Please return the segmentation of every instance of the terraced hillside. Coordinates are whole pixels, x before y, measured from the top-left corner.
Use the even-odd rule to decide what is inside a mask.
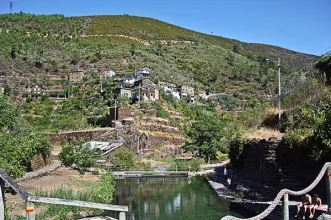
[[[190,84],[196,87],[220,92],[233,93],[245,99],[249,97],[274,94],[277,82],[276,77],[276,65],[265,61],[265,57],[274,58],[279,54],[286,65],[283,69],[284,77],[293,77],[296,72],[291,70],[305,67],[310,65],[315,56],[295,52],[273,46],[257,44],[249,44],[225,38],[208,35],[189,30],[153,19],[130,16],[102,16],[69,18],[59,15],[35,15],[21,13],[8,15],[0,15],[0,45],[0,74],[6,76],[11,75],[23,77],[20,81],[6,82],[11,88],[15,96],[19,94],[18,88],[32,87],[36,85],[49,87],[58,86],[65,88],[69,85],[67,78],[68,74],[79,69],[85,73],[84,83],[97,84],[104,71],[114,70],[119,77],[131,75],[139,68],[146,66],[152,68],[152,81],[167,81],[179,84]]]
[[[103,35],[112,34],[116,35],[118,34],[135,37],[139,39],[150,40],[182,41],[203,42],[205,41],[229,50],[233,50],[235,45],[238,46],[239,53],[245,56],[260,56],[275,59],[278,55],[282,57],[284,63],[289,67],[299,68],[308,67],[311,62],[316,61],[316,56],[308,54],[300,53],[283,48],[270,45],[254,43],[247,43],[232,39],[211,35],[204,34],[190,30],[177,26],[154,19],[149,18],[124,15],[124,16],[119,15],[117,16],[103,16],[91,17],[91,26],[88,31],[88,34],[99,34]]]

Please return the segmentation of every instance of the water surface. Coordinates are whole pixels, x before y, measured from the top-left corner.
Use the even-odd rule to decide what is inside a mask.
[[[218,220],[222,217],[229,214],[239,216],[239,215],[230,210],[228,201],[220,199],[206,181],[202,178],[197,177],[189,179],[182,177],[180,178],[136,178],[120,180],[117,180],[116,185],[115,204],[120,205],[127,205],[130,211],[127,215],[127,220],[201,220]]]

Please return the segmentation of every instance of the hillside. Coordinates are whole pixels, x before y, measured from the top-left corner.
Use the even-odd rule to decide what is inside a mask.
[[[215,45],[220,46],[225,49],[232,50],[235,45],[238,45],[240,54],[247,56],[258,56],[265,57],[276,60],[277,55],[282,57],[284,64],[292,68],[300,68],[309,67],[310,63],[316,60],[316,56],[293,51],[283,48],[270,45],[253,43],[247,43],[232,39],[216,36],[204,34],[183,28],[154,19],[134,16],[117,16],[99,16],[90,18],[91,26],[87,34],[99,34],[103,35],[110,34],[118,34],[130,36],[146,40],[163,40],[170,41],[168,40],[186,41],[201,42],[205,41]]]
[[[275,59],[277,55],[281,56],[286,66],[282,68],[283,77],[292,77],[295,69],[307,67],[315,56],[295,52],[274,46],[258,44],[249,44],[225,38],[203,34],[172,25],[153,19],[130,16],[103,16],[67,18],[61,15],[35,15],[21,13],[8,15],[0,15],[0,42],[2,46],[0,50],[0,73],[8,78],[13,64],[15,82],[5,82],[12,88],[25,87],[37,85],[65,87],[69,85],[66,79],[69,73],[78,69],[83,71],[85,75],[85,82],[91,84],[92,91],[104,71],[112,69],[120,76],[132,75],[139,68],[146,66],[152,68],[152,80],[156,82],[160,80],[172,82],[178,84],[190,84],[203,89],[209,88],[216,92],[234,93],[243,98],[254,96],[274,95],[276,85],[276,65],[265,61],[266,57]],[[16,95],[20,92],[13,90]],[[15,52],[13,58],[11,52]],[[19,81],[17,76],[21,77]]]

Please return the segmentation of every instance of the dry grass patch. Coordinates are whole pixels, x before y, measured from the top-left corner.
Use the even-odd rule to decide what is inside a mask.
[[[262,139],[277,138],[283,135],[283,134],[278,131],[280,130],[272,129],[262,128],[258,130],[256,130],[253,132],[245,134],[245,138],[250,139]]]

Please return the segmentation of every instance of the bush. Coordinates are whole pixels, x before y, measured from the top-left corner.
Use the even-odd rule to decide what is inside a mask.
[[[86,146],[81,146],[77,145],[79,146],[66,146],[62,148],[60,154],[59,152],[59,157],[61,161],[65,166],[69,166],[76,165],[78,169],[83,170],[94,166],[99,155],[96,151],[91,150]]]
[[[297,147],[302,140],[308,136],[311,135],[311,130],[307,129],[292,129],[294,130],[290,130],[285,134],[284,139],[285,142],[287,146],[291,148],[293,147]]]
[[[170,121],[171,117],[170,114],[166,111],[164,110],[160,104],[156,104],[155,109],[156,113],[156,117],[164,118],[165,119],[169,119]]]
[[[59,159],[61,160],[62,164],[68,167],[68,166],[72,166],[75,162],[75,156],[74,147],[70,146],[64,146],[61,150],[61,152],[59,154]]]
[[[199,171],[202,164],[203,164],[203,160],[202,159],[195,158],[191,159],[188,163],[189,167],[190,165],[190,170],[193,171],[197,172]]]
[[[216,158],[218,162],[221,162],[227,160],[229,158],[228,155],[229,154],[224,154],[221,152],[217,152]]]
[[[230,142],[230,150],[229,155],[231,163],[234,167],[242,168],[243,167],[244,159],[244,150],[248,142],[248,140],[244,139],[241,137],[234,137]]]
[[[197,172],[198,171],[200,170],[200,166],[204,163],[202,159],[198,158],[193,158],[190,160],[177,160],[171,164],[170,169],[172,171],[188,171],[188,170]]]
[[[112,163],[116,166],[124,166],[133,167],[134,165],[134,152],[128,149],[119,149],[115,151],[112,157]]]

